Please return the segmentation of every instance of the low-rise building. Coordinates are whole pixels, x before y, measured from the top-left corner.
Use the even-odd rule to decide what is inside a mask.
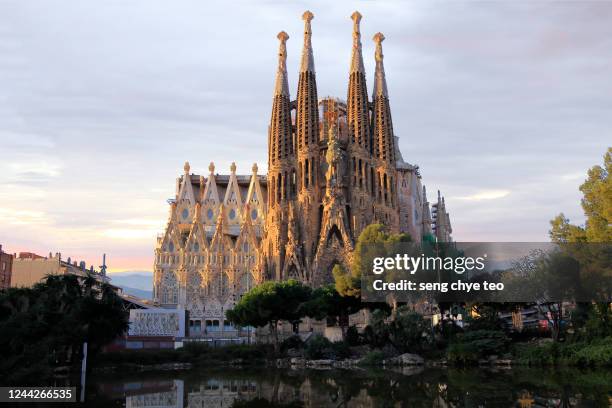
[[[0,246],[0,289],[5,289],[11,286],[12,267],[13,261],[13,255],[8,253],[3,252],[1,244]]]
[[[104,266],[101,271],[96,271],[93,266],[87,267],[85,261],[71,261],[70,257],[64,260],[59,252],[54,255],[50,254],[46,257],[41,256],[30,252],[21,252],[18,256],[13,259],[12,274],[10,285],[12,287],[30,287],[44,280],[47,275],[76,275],[84,278],[89,274],[95,277],[98,281],[108,283],[110,280],[106,275]]]

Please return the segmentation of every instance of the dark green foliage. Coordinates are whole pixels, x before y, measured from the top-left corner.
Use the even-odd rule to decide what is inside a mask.
[[[609,304],[605,303],[598,303],[591,305],[587,315],[587,319],[582,330],[582,337],[590,340],[607,337],[612,337],[612,311]]]
[[[277,325],[279,321],[299,322],[309,311],[308,302],[312,300],[312,292],[311,288],[295,280],[278,282],[268,281],[252,289],[243,296],[233,309],[227,312],[227,319],[239,326],[250,326],[261,327],[269,325],[274,340],[275,350],[279,348]]]
[[[314,359],[329,358],[329,355],[331,352],[332,343],[326,338],[320,335],[314,335],[307,341],[304,350],[304,354],[306,358],[310,359]]]
[[[289,337],[284,340],[283,341],[281,345],[281,350],[284,352],[288,350],[289,349],[300,349],[304,346],[304,342],[302,340],[298,335],[294,335],[294,336]]]
[[[272,346],[263,344],[243,345],[229,345],[217,347],[208,346],[207,344],[198,342],[188,342],[180,349],[126,350],[102,353],[95,357],[95,366],[119,366],[121,370],[138,369],[138,365],[149,365],[171,363],[190,363],[198,367],[208,367],[212,365],[226,365],[239,360],[245,365],[254,364],[263,364],[275,355]]]
[[[332,342],[332,346],[333,358],[338,359],[345,359],[351,357],[352,353],[349,346],[346,342],[342,341]]]
[[[366,326],[363,334],[364,342],[375,348],[380,348],[386,345],[389,339],[389,329],[385,321],[388,315],[382,310],[375,310],[372,314],[371,322],[370,325]]]
[[[351,326],[347,329],[346,336],[346,342],[347,342],[349,346],[355,346],[359,345],[360,341],[360,339],[358,331],[356,327],[355,326]]]
[[[563,360],[571,365],[584,366],[593,366],[612,367],[612,337],[606,337],[582,346],[578,344],[570,355],[562,355]]]
[[[40,383],[51,374],[53,366],[74,364],[80,361],[83,342],[88,341],[90,354],[94,355],[104,345],[113,340],[128,328],[127,314],[123,311],[121,299],[114,293],[108,284],[99,285],[92,276],[80,280],[75,276],[49,276],[44,283],[37,284],[32,288],[12,288],[0,293],[0,373],[11,373],[7,381],[21,384]]]
[[[491,355],[504,353],[507,347],[509,340],[503,331],[485,330],[475,330],[466,332],[459,336],[448,348],[448,358],[450,362],[459,365],[468,365],[477,363],[479,359],[487,357]]]
[[[554,343],[550,343],[542,345],[528,344],[514,344],[512,352],[516,363],[518,364],[534,366],[545,366],[554,365],[558,358],[558,344]]]
[[[417,352],[422,350],[428,342],[430,323],[426,321],[421,315],[405,307],[398,308],[398,310],[394,319],[388,325],[389,338],[394,347],[400,351],[405,352]]]
[[[585,341],[579,342],[532,344],[518,344],[514,346],[513,351],[517,363],[533,366],[548,366],[557,365],[584,366],[612,367],[612,337],[606,337],[593,340],[589,342]]]
[[[343,339],[346,339],[346,332],[349,321],[349,316],[361,310],[363,306],[359,297],[347,295],[341,295],[332,284],[315,289],[312,294],[312,299],[306,305],[306,315],[319,319],[327,318],[329,322],[331,319],[340,326],[342,330]]]
[[[351,352],[347,343],[342,341],[334,342],[329,341],[328,339],[320,335],[314,335],[305,343],[304,350],[304,357],[308,359],[344,359],[351,356]]]
[[[237,400],[232,404],[231,408],[300,408],[304,407],[304,403],[300,401],[280,402],[272,402],[267,399],[263,398],[255,398],[251,400]]]
[[[385,356],[383,352],[379,350],[375,350],[370,352],[361,360],[360,365],[368,366],[372,366],[381,365],[383,360],[385,359]]]
[[[455,321],[450,319],[446,319],[439,322],[435,327],[435,332],[439,337],[443,346],[453,341],[459,334],[463,333],[463,329],[457,325]]]

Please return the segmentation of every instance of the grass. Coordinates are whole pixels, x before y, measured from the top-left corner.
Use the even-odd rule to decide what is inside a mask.
[[[607,337],[590,341],[560,343],[554,343],[552,342],[538,345],[534,344],[516,344],[513,349],[513,353],[516,363],[533,366],[544,366],[561,365],[583,367],[612,367],[612,337]]]

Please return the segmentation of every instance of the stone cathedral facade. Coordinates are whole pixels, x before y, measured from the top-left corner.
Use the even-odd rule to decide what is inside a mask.
[[[236,175],[236,166],[232,164],[229,175],[218,175],[212,162],[207,176],[190,174],[189,162],[184,165],[184,174],[177,179],[176,196],[169,201],[170,209],[166,231],[157,239],[154,270],[154,299],[164,307],[184,307],[190,314],[190,336],[231,336],[237,332],[223,317],[244,292],[266,280],[296,279],[314,286],[332,282],[332,269],[337,264],[350,265],[354,245],[361,231],[369,224],[382,223],[391,233],[408,232],[416,242],[430,234],[443,243],[450,241],[452,230],[444,199],[439,192],[437,202],[430,207],[418,167],[403,160],[393,126],[389,96],[385,75],[382,43],[385,38],[381,33],[374,34],[376,66],[371,97],[368,92],[362,52],[359,12],[353,13],[353,44],[348,75],[348,93],[346,101],[335,98],[319,99],[311,38],[313,13],[303,13],[304,33],[296,96],[293,100],[289,90],[286,61],[288,36],[284,31],[278,34],[279,45],[278,62],[268,134],[268,175],[259,175],[257,165],[253,165],[250,175]]]

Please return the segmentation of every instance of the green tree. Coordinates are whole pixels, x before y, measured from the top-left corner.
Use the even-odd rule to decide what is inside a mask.
[[[611,176],[612,170],[612,146],[604,156],[604,166],[596,165],[589,170],[585,182],[580,186],[580,190],[583,194],[581,204],[586,217],[586,222],[584,227],[571,224],[569,219],[561,213],[551,221],[550,235],[553,242],[561,243],[566,242],[601,242],[608,243],[612,242],[612,180]]]
[[[249,326],[262,327],[268,325],[273,337],[275,352],[279,350],[278,321],[286,321],[297,324],[309,311],[308,302],[312,300],[312,289],[295,280],[278,282],[268,281],[252,289],[243,296],[233,309],[227,312],[227,319],[239,326]]]
[[[25,383],[35,380],[42,381],[52,373],[53,364],[69,364],[79,361],[82,343],[87,341],[92,354],[124,332],[128,326],[128,317],[122,306],[122,301],[107,284],[99,284],[92,276],[82,279],[72,275],[65,276],[48,276],[45,281],[30,288],[11,288],[0,293],[0,368],[0,372],[6,372],[10,381]]]
[[[421,351],[427,341],[427,337],[430,330],[430,323],[425,320],[423,316],[411,310],[407,306],[402,306],[397,311],[395,318],[389,324],[389,338],[394,347],[400,351],[409,352]]]
[[[362,276],[368,275],[371,271],[374,257],[384,256],[384,251],[396,249],[396,244],[403,242],[411,242],[411,237],[406,234],[389,234],[383,224],[370,224],[361,233],[356,243],[352,261],[349,272],[339,265],[334,266],[333,273],[336,289],[341,296],[349,296],[357,298],[361,298],[361,282]],[[371,308],[381,307],[381,305],[375,303],[370,305]],[[394,308],[398,305],[394,300],[393,304]]]
[[[349,323],[349,316],[361,310],[363,306],[359,297],[348,295],[342,295],[338,292],[333,284],[318,288],[313,291],[313,298],[309,305],[307,312],[306,310],[307,315],[318,319],[329,318],[334,319],[341,328],[343,340],[346,340],[346,336]],[[334,269],[341,268],[340,265],[336,265]]]
[[[571,224],[569,219],[561,213],[551,221],[550,237],[553,242],[563,245],[564,250],[579,261],[582,273],[584,289],[588,292],[593,290],[594,286],[600,287],[598,291],[609,294],[611,288],[601,284],[609,280],[610,273],[609,254],[609,247],[597,245],[576,245],[580,243],[612,243],[612,146],[605,153],[603,166],[597,165],[588,170],[587,178],[579,188],[583,195],[581,203],[586,219],[584,227]],[[612,318],[609,302],[604,302],[594,305],[590,302],[583,302],[578,304],[574,315],[583,317],[572,319],[576,329],[582,329],[586,324],[586,316],[590,316],[589,327],[591,331],[595,331],[592,326],[598,324],[602,325],[601,331],[605,332]],[[607,274],[608,279],[600,279]]]

